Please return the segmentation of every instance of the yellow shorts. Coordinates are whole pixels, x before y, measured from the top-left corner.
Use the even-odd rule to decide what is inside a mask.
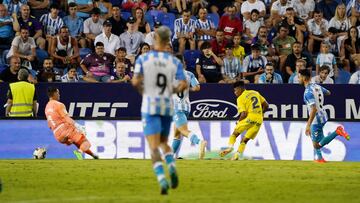
[[[238,123],[236,126],[234,131],[240,134],[244,132],[245,131],[247,131],[245,135],[246,138],[250,139],[254,139],[259,131],[262,124],[262,121],[256,121],[245,118],[245,119],[239,122]]]

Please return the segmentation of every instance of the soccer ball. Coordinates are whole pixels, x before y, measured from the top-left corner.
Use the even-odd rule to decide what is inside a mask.
[[[36,148],[33,153],[33,158],[36,159],[45,159],[46,155],[47,152],[45,148]]]

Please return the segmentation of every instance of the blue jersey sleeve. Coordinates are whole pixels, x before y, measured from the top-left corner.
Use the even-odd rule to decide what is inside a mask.
[[[190,73],[190,85],[191,87],[195,87],[195,86],[199,85],[199,83],[194,74],[190,72],[189,75]]]
[[[315,98],[313,94],[314,93],[308,92],[304,95],[305,99],[305,103],[309,106],[311,106],[315,104]]]
[[[136,61],[135,60],[134,73],[136,75],[143,75],[143,68],[142,61],[142,57],[140,57],[142,56],[138,57]]]
[[[324,95],[325,93],[325,95],[329,94],[330,91],[325,88],[321,86],[321,89]]]
[[[177,65],[176,76],[176,80],[186,80],[186,78],[184,72],[183,66],[182,64],[178,59],[177,61]]]

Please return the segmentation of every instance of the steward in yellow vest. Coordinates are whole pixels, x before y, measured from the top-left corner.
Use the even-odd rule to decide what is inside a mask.
[[[8,97],[6,111],[6,116],[13,117],[36,117],[37,111],[37,102],[36,97],[35,86],[27,81],[29,75],[28,71],[24,69],[19,69],[18,76],[19,82],[10,83],[10,90],[8,94]]]

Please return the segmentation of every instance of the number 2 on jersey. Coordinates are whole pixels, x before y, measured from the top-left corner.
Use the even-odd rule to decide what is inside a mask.
[[[253,110],[254,109],[261,107],[258,105],[258,101],[259,102],[257,97],[251,97],[252,103]]]

